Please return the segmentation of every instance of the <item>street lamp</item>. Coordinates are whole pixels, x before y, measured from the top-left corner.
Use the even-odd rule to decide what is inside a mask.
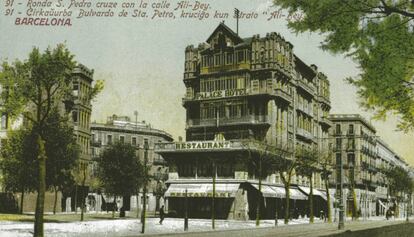
[[[147,168],[148,158],[148,148],[149,150],[148,140],[145,140],[144,143],[144,175],[143,194],[143,201],[142,220],[142,228],[141,233],[145,233],[146,208],[146,204],[147,186],[148,172]]]
[[[342,155],[343,154],[339,153],[340,157],[339,162],[337,169],[340,172],[336,175],[338,175],[340,181],[339,184],[339,206],[338,204],[339,210],[339,216],[338,229],[340,230],[344,229],[344,216],[343,191],[343,182],[344,178],[343,171],[343,162]]]

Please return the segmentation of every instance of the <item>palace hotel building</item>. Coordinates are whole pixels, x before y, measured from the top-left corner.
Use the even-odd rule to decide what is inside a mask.
[[[189,217],[209,217],[211,212],[211,200],[214,175],[216,195],[215,207],[216,217],[226,219],[252,219],[256,217],[256,204],[261,203],[261,218],[274,218],[276,207],[281,214],[284,209],[282,201],[286,196],[281,179],[276,171],[263,178],[261,192],[258,187],[258,172],[249,158],[258,158],[262,152],[259,144],[266,144],[289,151],[283,159],[292,158],[298,148],[325,151],[329,148],[328,130],[333,124],[328,118],[330,107],[328,78],[313,65],[308,65],[293,53],[293,45],[276,32],[268,33],[264,38],[257,35],[246,38],[242,38],[221,22],[205,42],[196,47],[192,45],[185,48],[185,68],[183,82],[187,88],[182,103],[186,111],[186,141],[182,141],[156,144],[154,149],[168,162],[169,170],[168,189],[165,194],[168,200],[167,207],[169,212],[178,216],[184,216],[185,200],[185,192],[187,192]],[[309,183],[313,181],[316,207],[316,214],[326,206],[326,195],[323,191],[325,188],[319,174],[315,174],[312,180],[294,174],[290,194],[292,214],[298,216],[308,215],[307,196]]]

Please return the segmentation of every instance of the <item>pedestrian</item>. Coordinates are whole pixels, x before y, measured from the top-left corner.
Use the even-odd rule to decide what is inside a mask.
[[[165,215],[164,210],[164,205],[162,205],[160,209],[160,221],[159,222],[162,226],[162,223],[164,219]]]

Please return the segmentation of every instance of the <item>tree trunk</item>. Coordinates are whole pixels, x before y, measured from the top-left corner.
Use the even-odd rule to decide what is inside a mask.
[[[262,186],[262,165],[261,158],[260,156],[259,167],[259,185],[258,183],[259,191],[259,198],[256,211],[256,226],[260,226],[260,209],[262,198],[262,190],[261,192]]]
[[[21,193],[20,208],[20,214],[23,214],[23,209],[24,199],[24,195],[25,191],[24,193],[24,188],[22,188]]]
[[[137,218],[140,218],[140,210],[139,195],[139,190],[136,195],[137,195],[136,201],[137,205]]]
[[[37,141],[39,149],[38,152],[39,152],[38,157],[39,167],[38,165],[39,170],[38,179],[39,177],[38,184],[38,194],[36,202],[35,220],[34,229],[34,237],[43,237],[44,235],[44,230],[43,226],[44,216],[43,218],[44,212],[44,205],[46,186],[46,156],[44,146],[44,140],[40,137],[42,136],[38,135]]]
[[[309,202],[309,214],[310,218],[309,221],[310,223],[314,223],[314,212],[313,208],[314,210],[313,203],[313,185],[312,176],[313,175],[309,176],[310,184]]]
[[[114,196],[113,206],[112,215],[113,220],[115,217],[115,210],[116,200],[116,196]]]
[[[358,205],[357,207],[358,203],[357,202],[355,189],[356,188],[352,187],[353,202],[352,215],[352,219],[357,220],[359,216],[358,211]]]
[[[288,224],[289,220],[289,216],[290,212],[289,208],[290,190],[289,191],[290,184],[291,183],[287,182],[285,184],[285,191],[286,195],[285,202],[285,212],[284,223],[287,224]]]
[[[328,179],[323,180],[325,181],[325,186],[327,197],[327,217],[328,223],[331,223],[332,221],[332,216],[330,202],[331,202],[330,198],[329,189]]]
[[[53,212],[54,216],[56,213],[57,199],[58,191],[57,187],[54,187],[55,194],[54,199],[54,203]]]
[[[75,197],[74,200],[75,198],[74,203],[75,214],[77,214],[77,203],[78,189],[78,185],[76,182],[75,187]]]

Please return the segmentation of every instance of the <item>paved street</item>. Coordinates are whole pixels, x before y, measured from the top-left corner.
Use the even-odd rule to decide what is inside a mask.
[[[308,219],[292,220],[288,226],[283,225],[283,220],[279,220],[279,226],[274,228],[274,220],[262,220],[260,228],[255,228],[255,221],[216,220],[216,230],[211,232],[211,220],[189,219],[189,233],[183,232],[183,219],[178,219],[166,218],[162,226],[158,222],[158,218],[147,218],[146,235],[164,235],[169,234],[179,236],[183,235],[196,237],[200,236],[223,236],[227,237],[238,236],[284,236],[288,237],[303,236],[308,237],[337,232],[337,223],[330,224],[324,223],[317,219],[314,225],[307,224]],[[65,236],[69,237],[78,236],[90,236],[94,237],[113,236],[140,236],[141,225],[137,219],[117,219],[113,220],[105,220],[78,222],[52,223],[45,223],[45,230],[46,236]],[[17,237],[32,236],[33,223],[27,222],[4,221],[0,223],[0,236],[5,237]],[[391,220],[387,221],[382,218],[373,220],[365,221],[346,222],[346,229],[354,230],[379,227],[392,224],[403,223],[403,220]],[[244,229],[241,231],[236,229]]]

